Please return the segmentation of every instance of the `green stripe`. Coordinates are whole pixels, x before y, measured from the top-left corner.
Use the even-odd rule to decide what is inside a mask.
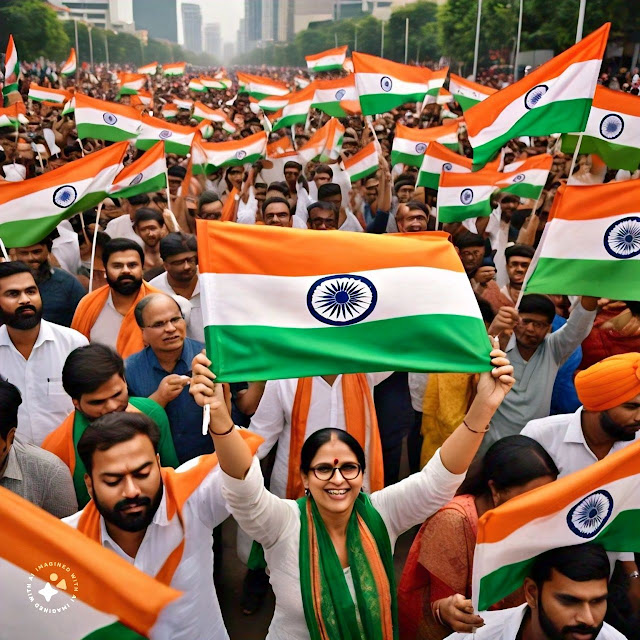
[[[23,220],[19,219],[8,222],[0,223],[0,236],[7,248],[29,246],[38,243],[56,228],[60,222],[69,218],[77,212],[87,210],[97,205],[108,196],[107,191],[100,191],[87,194],[67,209],[62,210],[51,202],[51,215],[37,219]]]
[[[443,223],[460,222],[470,218],[490,216],[492,211],[490,198],[470,205],[450,206],[446,206],[438,207],[438,221]]]
[[[492,605],[520,588],[536,556],[532,558],[504,566],[482,577],[480,581],[479,606],[479,611],[485,611]],[[609,552],[640,552],[640,537],[636,533],[640,525],[640,509],[630,509],[620,513],[594,538],[588,542],[600,544]],[[576,543],[586,542],[588,540],[580,539]]]
[[[426,93],[426,89],[424,92],[409,94],[396,94],[390,93],[362,95],[360,97],[361,110],[363,115],[370,115],[383,113],[389,111],[398,106],[413,102],[422,102]]]
[[[521,136],[544,136],[556,133],[569,133],[583,131],[586,125],[591,106],[592,100],[583,98],[570,100],[556,101],[547,105],[528,110],[509,130],[485,143],[473,148],[474,171],[481,168],[492,159],[496,152],[512,139]],[[524,101],[524,95],[517,99]],[[496,122],[500,123],[500,115]]]
[[[161,173],[147,180],[143,181],[136,185],[130,186],[112,194],[111,195],[119,197],[124,197],[128,198],[137,195],[145,193],[154,192],[166,188],[166,177],[164,173]]]
[[[543,257],[539,260],[531,277],[526,286],[526,293],[534,293],[580,295],[611,298],[617,300],[640,300],[640,260],[636,259],[617,260],[569,259]],[[567,241],[577,241],[578,237]]]
[[[119,96],[124,95],[136,95],[138,94],[138,90],[132,88],[122,87],[119,91],[117,95]]]
[[[282,107],[261,106],[260,108],[265,112],[269,112],[273,113],[279,111]]]
[[[30,94],[29,93],[28,98],[34,101],[41,102],[47,101],[48,102],[54,102],[57,104],[63,104],[64,102],[64,98],[60,98],[57,96],[53,96],[50,98],[45,98],[35,97],[34,95]]]
[[[340,101],[333,101],[335,102],[312,103],[311,107],[322,111],[328,115],[332,117],[346,117],[347,115],[340,105]]]
[[[251,92],[250,90],[249,95],[259,101],[264,99],[267,98],[278,98],[283,96],[279,96],[272,94],[261,93],[255,92]]]
[[[419,168],[422,164],[423,154],[411,154],[399,151],[391,150],[391,165],[403,164]]]
[[[475,372],[489,370],[489,343],[484,324],[481,319],[467,316],[432,314],[417,316],[409,316],[336,327],[304,329],[285,327],[220,325],[205,327],[207,353],[214,364],[219,381],[229,382],[291,378],[321,375],[378,371],[402,371]],[[407,342],[407,331],[411,332],[411,341]]]
[[[133,133],[121,129],[116,126],[84,123],[77,123],[77,130],[79,139],[91,138],[108,141],[117,142],[132,139],[137,137],[137,133]]]
[[[375,165],[356,174],[350,176],[350,180],[352,183],[362,179],[371,174],[376,172],[379,169],[378,164]]]
[[[472,99],[464,96],[460,95],[453,94],[455,99],[461,108],[463,113],[481,101]]]
[[[520,182],[500,189],[499,192],[507,192],[518,196],[522,198],[526,198],[536,200],[539,198],[544,185],[533,185],[535,184]]]
[[[169,139],[164,139],[165,147],[165,153],[172,153],[185,156],[190,152],[190,146],[181,143],[177,143]],[[144,150],[148,150],[160,140],[160,138],[151,139],[145,138],[146,139],[137,138],[135,144],[136,148]]]
[[[439,183],[440,174],[432,173],[423,171],[419,171],[418,177],[416,186],[424,187],[436,190],[438,189]]]
[[[95,630],[82,638],[81,640],[144,640],[145,636],[142,636],[119,622],[114,623],[109,625]]]
[[[206,174],[210,174],[223,167],[238,166],[242,166],[246,164],[251,164],[264,157],[262,154],[254,154],[248,155],[241,159],[238,159],[234,156],[217,166],[212,164],[203,165],[201,164],[191,166],[193,175]]]
[[[273,131],[277,130],[284,127],[289,127],[295,124],[305,124],[308,113],[302,114],[295,114],[289,115],[282,117],[276,121],[273,125]]]
[[[622,169],[634,172],[640,165],[640,148],[631,147],[617,144],[596,137],[588,136],[583,136],[580,146],[580,153],[588,154],[591,153],[596,154],[606,163],[609,168]],[[564,135],[562,138],[562,145],[561,149],[563,153],[574,153],[578,137],[574,135]]]
[[[339,70],[343,68],[341,64],[333,63],[328,65],[318,66],[309,69],[310,72],[315,73],[322,72],[326,71]]]

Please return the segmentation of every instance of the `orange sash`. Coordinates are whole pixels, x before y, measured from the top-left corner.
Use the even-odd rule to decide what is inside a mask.
[[[123,318],[116,345],[116,350],[123,359],[142,350],[145,346],[142,339],[142,333],[135,320],[134,313],[135,306],[144,297],[152,293],[162,293],[160,290],[143,281],[137,296],[129,309]],[[109,286],[105,285],[88,294],[81,299],[74,315],[71,327],[84,335],[89,340],[91,330],[106,303],[111,290]]]
[[[169,586],[174,574],[182,558],[185,544],[184,525],[182,510],[186,501],[218,463],[218,456],[214,453],[205,455],[199,457],[197,464],[185,471],[177,471],[171,468],[162,468],[161,471],[164,487],[167,510],[167,517],[170,521],[176,514],[183,529],[183,535],[180,542],[169,555],[156,575],[155,579]],[[100,514],[92,499],[83,510],[78,523],[78,530],[101,545]],[[264,440],[261,437],[243,429],[240,432],[253,455]]]
[[[71,475],[73,476],[76,461],[73,437],[73,430],[75,415],[75,411],[72,411],[56,429],[48,434],[42,443],[41,448],[54,454],[64,462],[69,467]]]
[[[381,443],[373,398],[365,374],[342,374],[342,388],[346,431],[357,440],[366,453],[369,448],[367,461],[371,493],[384,488],[384,473]],[[305,494],[299,469],[302,445],[304,443],[313,382],[313,378],[300,378],[298,382],[292,410],[287,486],[286,497],[295,500]]]

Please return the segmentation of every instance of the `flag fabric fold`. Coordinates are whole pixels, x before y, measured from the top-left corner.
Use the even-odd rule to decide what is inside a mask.
[[[310,71],[315,73],[342,69],[342,67],[346,59],[347,45],[338,47],[315,54],[305,56],[307,67]]]
[[[213,143],[196,140],[192,150],[192,166],[193,174],[206,173],[222,167],[235,166],[241,166],[245,164],[250,164],[265,156],[267,144],[267,133],[263,131],[239,140],[235,140],[219,143]]]
[[[445,172],[462,173],[470,173],[472,170],[472,160],[456,153],[438,142],[434,141],[429,143],[428,147],[424,154],[417,179],[416,186],[437,190],[438,188],[441,174]]]
[[[118,95],[132,95],[137,93],[144,88],[148,77],[144,74],[123,72],[118,74],[118,82],[120,86],[118,93]]]
[[[133,107],[112,102],[99,100],[85,95],[76,93],[74,97],[75,105],[74,117],[76,122],[77,131],[79,139],[92,138],[115,142],[136,138],[140,130],[141,125],[139,112]]]
[[[345,128],[336,118],[331,118],[329,121],[314,133],[307,143],[298,149],[298,153],[305,162],[313,161],[324,162],[337,159],[341,151]]]
[[[138,136],[135,142],[136,147],[140,149],[147,150],[159,141],[164,141],[165,145],[165,152],[185,156],[189,153],[193,140],[197,130],[193,127],[177,125],[166,120],[142,114],[141,119],[141,128]]]
[[[354,75],[350,74],[343,78],[338,78],[330,80],[319,80],[314,83],[316,88],[314,98],[311,106],[320,110],[333,117],[347,117],[347,116],[360,113],[360,107],[359,96],[356,89]]]
[[[343,161],[344,168],[349,176],[352,183],[364,178],[376,172],[379,167],[378,152],[374,141],[372,141],[357,153]]]
[[[400,163],[420,168],[424,154],[431,142],[437,142],[452,150],[459,149],[458,135],[459,125],[457,121],[447,123],[440,126],[423,129],[397,124],[391,152],[391,165]]]
[[[541,154],[528,159],[521,164],[513,171],[507,173],[503,173],[496,183],[496,185],[501,192],[508,192],[523,198],[538,200],[546,183],[553,161],[553,157],[549,154]]]
[[[451,73],[449,76],[449,90],[462,109],[463,113],[473,106],[483,101],[499,90],[467,80],[455,74]]]
[[[67,90],[44,87],[32,82],[29,89],[28,98],[32,100],[52,105],[62,105],[71,98],[71,93]]]
[[[487,168],[473,173],[457,173],[445,171],[441,173],[437,198],[437,211],[438,221],[444,223],[460,222],[466,219],[489,216],[492,210],[491,203],[491,196],[497,189],[496,183],[502,175]]]
[[[68,58],[62,66],[60,71],[61,75],[68,76],[75,74],[77,66],[76,53],[75,48],[72,47]]]
[[[2,89],[6,107],[8,94],[12,92],[18,91],[18,82],[20,75],[20,65],[16,47],[12,36],[10,33],[5,55],[4,64],[4,84]]]
[[[0,127],[13,127],[17,129],[20,124],[28,124],[28,119],[26,116],[26,108],[23,102],[18,101],[13,103],[10,107],[0,108]]]
[[[283,83],[271,79],[267,77],[258,76],[242,72],[237,73],[239,82],[246,93],[258,100],[271,96],[284,96],[290,93],[289,88]]]
[[[138,73],[140,74],[155,75],[157,71],[158,63],[159,62],[155,61],[137,68]]]
[[[273,117],[273,132],[284,127],[290,127],[296,124],[305,124],[315,93],[315,88],[312,84],[305,88],[289,95],[287,104],[278,112]]]
[[[123,169],[116,177],[109,191],[110,195],[128,198],[139,194],[157,191],[167,187],[166,173],[167,169],[164,148],[164,142],[160,141],[155,144],[138,159]]]
[[[179,62],[175,63],[168,63],[162,65],[162,69],[163,75],[168,76],[179,76],[184,75],[186,66],[186,62]]]

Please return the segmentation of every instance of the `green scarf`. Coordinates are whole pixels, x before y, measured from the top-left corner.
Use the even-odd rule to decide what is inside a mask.
[[[314,501],[305,497],[298,500],[301,517],[299,560],[301,591],[306,622],[312,640],[398,640],[397,599],[392,551],[389,536],[384,522],[366,494],[359,493],[347,526],[347,547],[349,564],[355,588],[360,624],[339,558]],[[390,605],[391,611],[385,610]]]

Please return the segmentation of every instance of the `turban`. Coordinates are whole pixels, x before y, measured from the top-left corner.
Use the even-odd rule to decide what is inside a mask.
[[[582,371],[575,377],[575,385],[578,396],[585,409],[591,411],[604,411],[622,404],[640,394],[640,352],[631,352],[609,357]]]

